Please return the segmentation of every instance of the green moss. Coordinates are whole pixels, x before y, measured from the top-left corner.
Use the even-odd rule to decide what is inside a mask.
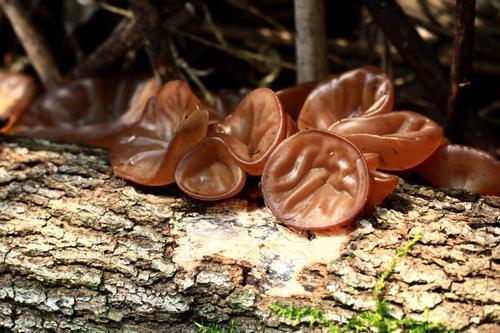
[[[441,323],[426,322],[409,319],[398,319],[390,315],[387,304],[383,299],[386,281],[391,277],[400,258],[408,254],[412,249],[422,238],[422,234],[418,233],[405,247],[397,251],[396,255],[392,258],[387,269],[380,276],[374,288],[373,293],[376,303],[375,311],[365,311],[358,314],[347,323],[341,326],[339,326],[332,321],[327,319],[320,310],[308,307],[298,308],[291,306],[286,307],[278,304],[271,304],[270,309],[280,317],[285,318],[292,322],[292,326],[298,326],[302,320],[308,321],[310,327],[318,327],[325,328],[331,333],[364,332],[370,332],[389,333],[397,331],[401,331],[409,333],[454,333],[458,330],[449,330]],[[196,323],[196,327],[203,333],[235,333],[235,328],[232,321],[229,330],[224,329],[217,326],[206,326]]]
[[[202,324],[198,323],[195,322],[195,325],[201,333],[235,333],[235,329],[234,324],[231,320],[230,327],[227,329],[219,327],[221,326],[216,325],[212,325],[206,326]]]
[[[392,259],[388,267],[380,276],[374,288],[373,293],[376,303],[375,311],[366,311],[358,314],[344,325],[340,326],[325,318],[319,310],[311,308],[295,308],[291,306],[285,307],[275,304],[269,307],[279,316],[287,318],[292,321],[294,326],[298,325],[302,319],[308,319],[310,326],[315,326],[326,328],[332,333],[357,332],[371,332],[388,333],[397,331],[397,330],[410,333],[449,333],[458,332],[455,330],[448,330],[444,325],[439,323],[425,322],[408,319],[397,319],[389,314],[387,303],[383,301],[383,295],[386,281],[391,277],[400,258],[408,254],[411,250],[422,238],[422,234],[419,233],[403,248],[397,251],[396,255]]]

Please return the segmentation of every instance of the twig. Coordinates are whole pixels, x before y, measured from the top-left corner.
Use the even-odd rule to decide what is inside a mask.
[[[255,16],[255,17],[259,18],[270,25],[284,32],[292,33],[292,31],[278,21],[272,17],[263,12],[247,0],[225,0],[225,2],[235,7],[240,8],[249,12]]]
[[[473,56],[474,23],[475,17],[475,0],[456,0],[455,15],[454,41],[450,74],[450,92],[448,101],[447,118],[448,121],[447,134],[454,142],[463,143],[468,113],[470,109],[471,83]]]
[[[108,38],[103,42],[80,64],[71,71],[72,76],[79,77],[89,76],[97,74],[102,69],[111,64],[128,49],[132,48],[139,43],[141,35],[139,26],[136,20],[123,19],[118,25]]]
[[[175,45],[171,40],[170,46],[174,60],[178,65],[179,67],[183,69],[190,79],[200,90],[204,94],[204,99],[209,105],[213,105],[214,97],[213,95],[200,80],[195,70],[189,66],[189,65],[179,54]]]
[[[126,17],[130,19],[132,19],[134,16],[132,12],[128,10],[120,8],[104,2],[99,2],[99,6],[103,9],[109,12]]]
[[[166,43],[167,38],[162,35],[162,29],[158,13],[148,0],[130,0],[131,9],[136,17],[141,28],[143,36],[145,40],[145,46],[147,54],[154,72],[159,82],[163,83],[175,77],[178,77],[177,69],[173,65],[173,60]]]
[[[93,51],[82,63],[72,70],[71,75],[74,77],[81,77],[95,75],[112,63],[127,50],[136,48],[140,43],[142,35],[141,30],[136,20],[130,20],[125,18],[117,26],[108,38]],[[186,10],[180,10],[166,20],[164,23],[164,29],[177,29],[188,21],[190,17]]]
[[[234,47],[225,47],[211,41],[189,33],[176,30],[170,28],[169,31],[183,37],[185,37],[206,46],[211,47],[226,53],[236,58],[244,60],[248,62],[254,61],[271,64],[285,68],[291,70],[295,70],[296,66],[290,62],[282,61],[276,61],[276,59],[267,57],[259,54],[256,54],[246,50]]]
[[[301,83],[319,80],[324,78],[327,74],[328,70],[327,55],[327,45],[324,0],[294,0],[296,36],[296,44],[297,82]]]
[[[437,19],[435,18],[433,14],[429,2],[428,4],[428,0],[418,0],[418,4],[426,18],[430,21],[430,23],[437,27],[441,28],[441,26]]]
[[[443,123],[447,102],[448,88],[448,83],[442,68],[437,59],[436,55],[429,50],[424,42],[415,29],[412,23],[395,0],[363,0],[366,7],[403,58],[414,70],[418,79],[442,111],[441,115],[437,114],[433,116],[436,121]]]
[[[202,3],[201,7],[203,12],[206,25],[213,34],[215,38],[221,45],[226,46],[227,46],[227,43],[222,33],[218,27],[214,23],[211,15],[207,5]]]
[[[55,86],[61,81],[61,75],[45,41],[39,30],[34,27],[32,23],[26,15],[26,12],[19,0],[0,0],[0,5],[12,25],[13,29],[24,48],[30,61],[45,87],[48,88]]]

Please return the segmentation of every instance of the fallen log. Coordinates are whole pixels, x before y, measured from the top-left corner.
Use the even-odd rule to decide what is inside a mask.
[[[373,291],[379,277],[388,267],[397,250],[405,245],[416,234],[422,234],[422,239],[409,254],[399,258],[393,275],[388,279],[383,296],[392,316],[441,323],[447,327],[473,332],[496,332],[500,328],[499,249],[500,198],[474,195],[458,191],[446,191],[402,181],[397,190],[371,215],[358,219],[356,227],[333,234],[300,234],[278,224],[263,203],[241,195],[234,199],[208,204],[187,198],[174,186],[151,188],[138,187],[114,177],[104,150],[38,140],[0,138],[0,329],[21,332],[57,331],[118,332],[198,332],[195,323],[227,325],[232,320],[238,332],[318,332],[321,328],[310,326],[310,316],[293,320],[278,315],[271,310],[272,305],[316,308],[326,318],[341,325],[360,312],[373,310],[376,304]]]

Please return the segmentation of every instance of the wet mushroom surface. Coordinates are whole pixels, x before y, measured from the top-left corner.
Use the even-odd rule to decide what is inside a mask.
[[[282,109],[279,99],[272,90],[264,88],[260,88],[251,92],[243,99],[234,112],[225,118],[224,121],[216,125],[218,134],[226,143],[231,153],[245,171],[252,175],[260,175],[270,154],[285,137],[287,129],[287,123],[286,116]]]
[[[365,204],[369,193],[369,173],[366,162],[361,153],[354,145],[345,139],[330,132],[319,130],[308,130],[299,132],[282,142],[272,154],[267,163],[262,176],[262,189],[265,201],[268,206],[277,218],[291,227],[302,230],[322,230],[349,223],[361,210]]]
[[[426,159],[441,143],[443,136],[443,130],[439,125],[428,118],[415,112],[405,111],[400,111],[375,116],[344,119],[330,126],[329,130],[345,137],[354,144],[364,153],[377,153],[379,157],[379,169],[386,170],[401,170],[408,169],[417,165]]]
[[[113,136],[136,122],[140,119],[146,103],[148,99],[156,94],[161,86],[153,79],[128,77],[108,77],[104,78],[87,78],[73,81],[50,90],[40,97],[22,116],[12,130],[10,134],[23,136],[38,137],[69,142],[108,146],[113,140]]]
[[[176,80],[166,84],[155,98],[149,100],[141,119],[133,126],[122,133],[110,147],[110,158],[116,175],[143,185],[158,186],[169,184],[175,182],[175,169],[179,160],[206,136],[208,123],[208,111],[202,108],[202,104],[186,83]]]
[[[245,184],[246,176],[245,172],[236,162],[222,139],[215,137],[208,137],[202,141],[182,158],[179,162],[176,169],[175,178],[178,185],[185,193],[194,198],[207,201],[212,201],[219,200],[231,197],[239,193]]]
[[[378,69],[373,67],[363,67],[338,74],[319,83],[309,94],[306,99],[298,117],[297,124],[299,130],[316,129],[327,129],[334,123],[342,119],[347,118],[365,116],[369,116],[386,113],[392,111],[394,99],[394,90],[391,82],[389,78],[385,73]]]
[[[456,144],[447,144],[438,148],[429,158],[416,168],[417,172],[426,180],[433,185],[437,187],[457,188],[476,193],[500,196],[500,161],[490,154],[480,149]]]

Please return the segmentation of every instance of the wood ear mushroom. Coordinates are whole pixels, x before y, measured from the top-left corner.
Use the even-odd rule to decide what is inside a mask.
[[[440,126],[425,116],[409,111],[401,111],[367,117],[360,117],[342,120],[330,126],[329,130],[345,137],[354,144],[364,153],[378,153],[380,162],[378,168],[384,170],[401,170],[408,169],[419,164],[432,154],[435,149],[440,145],[443,137],[443,131]]]
[[[437,149],[430,157],[416,168],[417,172],[426,180],[436,187],[458,188],[481,194],[500,196],[500,162],[496,158],[484,151],[476,148],[454,144],[445,144]]]
[[[324,230],[349,223],[362,210],[368,197],[370,184],[368,168],[364,158],[359,150],[351,143],[345,139],[330,132],[319,130],[308,130],[299,132],[282,142],[271,155],[264,169],[262,177],[262,191],[267,205],[278,218],[291,227],[302,230]]]
[[[327,129],[334,123],[342,119],[354,117],[369,116],[386,113],[392,111],[394,99],[394,92],[392,84],[390,80],[385,73],[378,69],[373,67],[364,67],[345,72],[334,76],[319,83],[310,93],[305,101],[298,117],[297,124],[299,130],[316,129]]]
[[[7,72],[7,71],[0,70],[0,134],[9,133],[11,128],[31,104],[38,90],[35,81],[30,76],[23,74]]]
[[[199,200],[210,201],[220,200],[231,197],[240,192],[245,183],[246,175],[242,168],[236,162],[222,139],[215,137],[208,137],[202,141],[182,158],[178,164],[176,170],[175,177],[177,185],[188,195]]]
[[[74,81],[60,86],[41,96],[23,115],[12,129],[11,134],[24,136],[39,137],[56,140],[109,147],[115,135],[137,122],[141,117],[147,100],[156,94],[160,88],[156,81],[136,78],[110,78],[88,78]]]
[[[140,184],[155,186],[166,185],[175,182],[175,170],[178,162],[183,156],[206,136],[208,123],[208,111],[201,109],[202,105],[186,83],[179,81],[171,81],[164,86],[156,97],[150,99],[140,121],[122,133],[110,147],[110,158],[116,175]]]
[[[228,147],[230,152],[242,168],[248,173],[252,175],[261,175],[265,164],[271,153],[286,136],[287,128],[287,121],[285,113],[283,111],[279,100],[274,92],[265,88],[260,88],[249,93],[241,102],[235,110],[220,123],[216,126],[218,134],[225,142]]]

